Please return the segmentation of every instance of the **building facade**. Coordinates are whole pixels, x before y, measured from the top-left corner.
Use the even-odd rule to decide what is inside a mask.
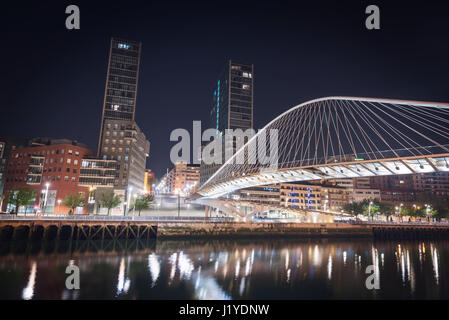
[[[145,171],[144,186],[144,190],[146,194],[153,194],[154,196],[154,189],[156,182],[156,180],[154,172],[150,169],[146,169]]]
[[[6,180],[6,175],[8,163],[9,158],[11,151],[19,147],[27,146],[30,140],[26,138],[10,137],[0,137],[0,209],[2,206],[5,196],[3,191]]]
[[[63,201],[68,195],[80,193],[87,200],[89,189],[87,186],[79,185],[80,170],[82,163],[84,157],[93,155],[93,151],[75,141],[50,139],[42,143],[31,146],[17,148],[11,151],[6,174],[6,179],[4,193],[7,195],[22,188],[31,189],[35,191],[36,195],[34,203],[27,208],[20,208],[19,212],[24,211],[30,212],[37,211],[48,213],[68,213],[69,208],[64,206]],[[4,200],[2,210],[7,211],[14,210],[13,206]],[[86,213],[85,207],[77,209],[76,213]]]
[[[344,188],[336,186],[327,186],[304,183],[282,183],[280,186],[280,205],[282,206],[300,209],[323,211],[334,211],[332,212],[340,211],[344,204],[348,203],[347,195]]]
[[[102,149],[104,132],[103,128],[107,119],[112,120],[118,120],[135,121],[136,99],[140,64],[141,48],[141,43],[133,41],[120,39],[116,38],[112,38],[110,44],[109,58],[108,65],[102,114],[98,153],[99,156]]]
[[[128,193],[136,194],[144,192],[146,162],[150,149],[150,144],[142,130],[135,121],[136,102],[139,74],[142,43],[123,39],[113,38],[111,40],[103,106],[99,141],[97,155],[100,160],[116,160],[116,171],[113,188],[115,193],[124,199],[129,198]]]
[[[227,129],[241,129],[243,131],[254,128],[254,65],[250,64],[229,60],[219,76],[213,91],[209,117],[210,121],[210,128],[216,129],[216,138],[221,140],[222,146],[222,164],[225,160],[225,150],[230,149],[234,154],[236,150],[236,142],[234,141],[227,143],[224,138]],[[214,174],[221,164],[207,164],[202,161],[201,166],[200,183],[203,184]]]
[[[219,133],[224,134],[225,129],[246,129],[253,128],[253,113],[254,101],[253,97],[254,71],[254,66],[251,64],[242,63],[231,60],[229,60],[220,75],[217,81],[216,86],[213,90],[213,96],[210,114],[210,122],[211,128],[215,128]]]

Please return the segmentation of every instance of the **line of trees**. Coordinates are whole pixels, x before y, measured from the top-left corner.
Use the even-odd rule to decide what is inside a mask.
[[[8,194],[7,203],[15,208],[9,212],[11,213],[18,214],[19,208],[23,206],[26,214],[29,206],[33,205],[36,201],[36,196],[37,194],[35,190],[27,188],[21,188],[17,190],[11,190]],[[86,198],[84,194],[77,193],[67,195],[63,200],[62,204],[70,209],[69,210],[68,214],[74,214],[76,208],[85,206],[86,202]],[[115,208],[121,204],[120,198],[111,191],[102,194],[97,200],[97,204],[107,209],[107,214],[110,215],[111,209]],[[137,210],[140,216],[142,210],[148,209],[153,200],[153,195],[143,195],[135,198],[133,203],[130,203],[129,210]]]
[[[72,214],[74,214],[74,210],[78,207],[83,207],[85,204],[85,196],[81,194],[77,193],[75,194],[71,194],[65,197],[63,201],[63,204],[71,209],[67,212],[71,215]]]
[[[445,197],[433,195],[429,193],[421,194],[417,197],[417,202],[421,205],[396,206],[375,200],[364,199],[363,201],[345,204],[342,208],[344,212],[354,216],[354,217],[363,216],[367,216],[372,218],[378,214],[381,214],[387,217],[398,214],[402,217],[404,216],[417,218],[422,217],[427,217],[439,219],[444,218],[449,218],[449,200]]]
[[[378,214],[382,214],[388,217],[395,214],[395,210],[394,206],[375,200],[364,199],[363,201],[357,202],[348,203],[343,206],[343,211],[356,217],[356,219],[359,215],[363,215],[373,217]]]
[[[153,196],[151,195],[146,195],[138,197],[137,197],[134,202],[130,207],[130,210],[137,209],[140,217],[140,215],[142,210],[144,210],[148,209],[153,200]]]
[[[121,199],[112,191],[102,194],[97,202],[101,207],[107,208],[107,215],[110,215],[110,211],[121,204]],[[129,206],[128,212],[132,210],[137,210],[140,216],[142,210],[148,209],[150,205],[153,200],[153,195],[144,195],[135,198],[133,204],[132,202]]]
[[[18,214],[19,207],[24,206],[25,208],[25,215],[27,212],[27,210],[29,206],[34,204],[36,197],[36,191],[31,189],[25,188],[21,188],[17,190],[11,190],[8,194],[8,200],[7,200],[9,205],[15,206],[14,211],[11,211],[11,213]]]

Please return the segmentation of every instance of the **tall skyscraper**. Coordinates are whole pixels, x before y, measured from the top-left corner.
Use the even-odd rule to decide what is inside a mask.
[[[253,114],[254,101],[253,96],[254,65],[229,60],[219,76],[213,91],[212,105],[210,111],[210,127],[216,129],[217,134],[217,138],[222,137],[223,150],[231,149],[234,154],[236,150],[236,145],[234,141],[229,145],[225,143],[224,137],[226,129],[242,129],[243,131],[254,127]],[[201,163],[200,176],[200,185],[206,182],[218,169],[222,165],[218,164],[209,164]],[[226,161],[224,151],[222,157],[222,162]]]
[[[106,120],[118,120],[135,121],[135,113],[137,90],[140,63],[141,49],[141,43],[133,41],[112,38],[110,48],[104,99],[102,115],[98,154],[101,154],[103,139],[103,130]]]
[[[99,158],[106,160],[116,160],[118,164],[114,184],[115,192],[124,196],[126,201],[127,194],[130,192],[134,194],[143,192],[146,166],[146,158],[148,157],[150,144],[142,131],[135,121],[136,101],[139,73],[141,50],[141,43],[134,41],[112,38],[111,43],[105,90],[98,153]]]
[[[244,130],[249,128],[253,128],[253,90],[254,68],[252,64],[247,64],[229,60],[217,81],[216,86],[213,91],[213,96],[210,116],[211,126],[223,135],[225,129],[235,129],[240,128]]]

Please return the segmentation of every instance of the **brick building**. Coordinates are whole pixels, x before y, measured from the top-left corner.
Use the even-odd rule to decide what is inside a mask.
[[[89,191],[89,187],[79,185],[79,175],[83,157],[93,155],[93,152],[84,145],[75,141],[58,139],[45,139],[37,142],[34,140],[32,146],[19,147],[11,151],[6,172],[6,176],[4,190],[4,194],[7,198],[9,193],[22,188],[32,189],[36,191],[35,203],[27,208],[27,212],[39,211],[49,213],[68,213],[69,209],[62,204],[64,198],[69,195],[79,193],[85,196],[87,200]],[[14,209],[6,199],[2,206],[2,211],[10,211]],[[76,209],[76,213],[86,213],[85,207]],[[25,212],[24,208],[19,208],[19,212]],[[44,205],[46,196],[47,196],[46,206]]]

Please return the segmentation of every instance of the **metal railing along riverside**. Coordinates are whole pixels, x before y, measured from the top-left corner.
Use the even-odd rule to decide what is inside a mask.
[[[349,221],[345,223],[359,225],[381,225],[402,226],[449,226],[449,221],[413,221],[401,222],[379,221]],[[345,222],[338,222],[340,223],[344,223]]]
[[[187,216],[183,217],[171,216],[117,216],[95,215],[59,215],[55,214],[41,215],[28,215],[28,216],[5,214],[0,214],[0,221],[76,221],[109,222],[129,222],[133,221],[140,222],[233,222],[234,218],[216,217],[192,217]]]

